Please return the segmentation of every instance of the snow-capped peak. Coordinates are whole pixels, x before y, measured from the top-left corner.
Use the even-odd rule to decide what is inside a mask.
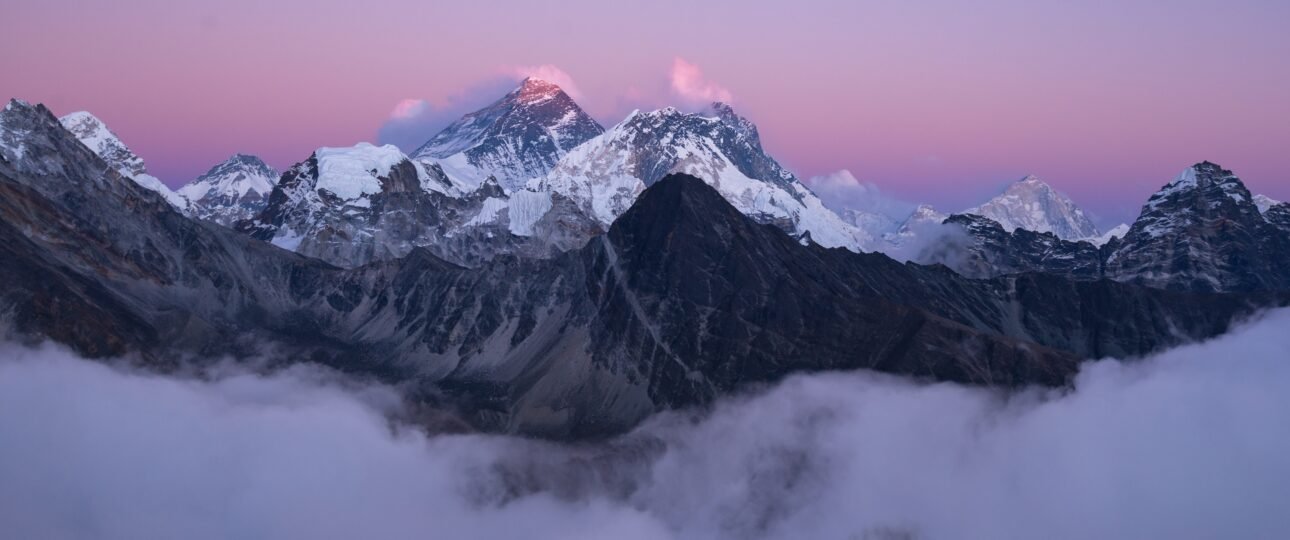
[[[471,188],[480,185],[488,176],[494,176],[506,190],[513,191],[523,186],[527,180],[544,175],[567,153],[584,142],[603,133],[604,129],[588,115],[558,85],[536,78],[526,78],[520,85],[497,101],[484,108],[466,115],[438,133],[413,153],[412,157],[419,161],[436,164],[450,177]]]
[[[217,165],[190,183],[180,188],[177,193],[189,201],[189,215],[231,227],[238,221],[252,217],[264,208],[279,176],[278,172],[254,155],[236,154],[225,161]]]
[[[176,191],[193,202],[209,196],[230,196],[236,198],[244,197],[251,193],[266,196],[271,192],[280,173],[255,156],[244,154],[235,154],[223,162],[215,166],[192,182]]]
[[[1152,210],[1180,195],[1192,192],[1199,189],[1215,186],[1226,196],[1239,204],[1254,203],[1243,183],[1230,172],[1213,163],[1206,161],[1192,166],[1185,169],[1176,176],[1174,180],[1164,186],[1157,192],[1151,196],[1144,208],[1144,212]]]
[[[1074,240],[1097,237],[1100,233],[1090,219],[1065,195],[1057,191],[1034,175],[1027,175],[1007,187],[1003,193],[980,206],[966,210],[962,213],[979,215],[997,222],[1009,232],[1020,228],[1036,232],[1050,232],[1063,239]]]
[[[165,199],[178,209],[186,210],[188,206],[187,200],[173,191],[158,179],[148,173],[143,160],[133,152],[100,120],[86,110],[71,113],[60,118],[60,123],[86,146],[123,175],[132,179],[141,186],[161,194]]]
[[[533,77],[528,77],[523,80],[519,86],[514,91],[515,95],[515,99],[519,102],[531,105],[543,102],[555,98],[564,91],[557,85],[539,78]]]
[[[124,175],[131,176],[148,173],[146,167],[142,159],[131,151],[102,121],[87,111],[79,111],[64,115],[59,121],[83,143]]]
[[[325,190],[345,201],[357,200],[381,192],[381,179],[389,176],[392,169],[401,162],[409,160],[396,146],[388,144],[379,147],[362,141],[353,147],[321,147],[315,153],[318,165],[318,177],[315,188],[320,191]],[[429,180],[424,170],[418,166],[418,176],[425,180]]]
[[[774,223],[800,237],[808,233],[812,241],[828,247],[868,248],[873,238],[824,207],[819,198],[763,151],[754,125],[719,103],[714,109],[716,116],[684,113],[671,107],[649,112],[636,111],[604,133],[570,152],[545,176],[529,182],[529,190],[557,192],[575,202],[583,212],[607,226],[630,207],[644,189],[671,173],[685,173],[702,179],[714,187],[740,211],[761,221]]]
[[[1085,240],[1099,247],[1100,247],[1108,243],[1114,238],[1124,238],[1131,226],[1123,223],[1118,225],[1097,237],[1088,238]]]
[[[1254,195],[1253,200],[1260,213],[1263,214],[1267,212],[1271,207],[1281,203],[1282,202],[1261,194],[1257,195]]]

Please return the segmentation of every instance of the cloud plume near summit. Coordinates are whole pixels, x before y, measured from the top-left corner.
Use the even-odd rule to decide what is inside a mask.
[[[299,367],[265,376],[224,369],[195,378],[163,377],[78,359],[61,348],[0,346],[0,521],[14,538],[353,538],[1039,538],[1153,538],[1284,538],[1290,527],[1283,505],[1290,496],[1290,375],[1289,309],[1269,313],[1223,337],[1133,362],[1104,361],[1086,364],[1071,389],[1012,393],[948,384],[925,384],[862,372],[798,376],[761,391],[722,401],[709,411],[659,414],[630,434],[599,444],[568,446],[501,436],[426,434],[391,419],[401,415],[394,390]]]

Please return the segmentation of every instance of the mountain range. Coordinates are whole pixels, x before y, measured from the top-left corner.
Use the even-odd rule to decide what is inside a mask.
[[[0,292],[0,328],[9,339],[58,341],[94,358],[129,354],[154,370],[233,357],[315,362],[396,384],[409,400],[436,411],[435,426],[577,438],[621,432],[655,411],[708,403],[719,396],[801,372],[863,368],[921,378],[1005,387],[1066,385],[1083,359],[1130,358],[1220,333],[1262,308],[1290,304],[1290,204],[1259,201],[1231,172],[1209,162],[1194,165],[1148,200],[1140,217],[1122,234],[1105,238],[1070,200],[1032,176],[1012,184],[996,200],[948,217],[924,206],[902,222],[835,213],[763,149],[756,126],[720,102],[701,112],[641,111],[604,130],[556,86],[530,78],[500,100],[454,123],[409,156],[389,144],[319,149],[279,175],[253,155],[236,155],[174,193],[148,175],[144,163],[88,112],[57,119],[46,107],[11,100],[0,116],[0,266],[10,281]],[[905,263],[876,251],[890,246],[912,250]]]

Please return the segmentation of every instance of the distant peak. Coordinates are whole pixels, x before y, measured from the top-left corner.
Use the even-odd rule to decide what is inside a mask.
[[[228,163],[232,163],[248,165],[256,167],[267,167],[267,164],[259,157],[253,154],[239,153],[235,153],[224,162]]]
[[[1040,184],[1044,183],[1040,178],[1032,174],[1028,174],[1022,178],[1017,181],[1017,183],[1040,183]]]
[[[558,85],[542,79],[534,77],[526,77],[515,90],[516,97],[522,102],[528,102],[543,101],[551,98],[564,92]]]
[[[23,100],[16,98],[11,98],[5,107],[6,111],[17,108],[31,108],[30,104]]]
[[[718,101],[714,101],[709,105],[709,109],[719,114],[734,114],[733,107],[729,104],[724,102]]]
[[[88,111],[77,111],[65,115],[59,118],[60,122],[65,126],[71,128],[75,126],[86,129],[105,126],[104,122]]]
[[[923,215],[936,214],[940,213],[931,205],[927,204],[919,204],[914,211],[913,214],[918,215]]]

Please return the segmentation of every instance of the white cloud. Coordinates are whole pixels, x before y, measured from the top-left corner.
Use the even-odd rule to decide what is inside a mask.
[[[848,209],[881,214],[899,221],[907,217],[917,205],[885,195],[875,184],[858,180],[849,170],[844,169],[829,174],[812,177],[805,182],[821,199],[825,204],[836,211]]]
[[[390,119],[397,120],[411,120],[429,111],[429,103],[423,99],[404,99],[397,103],[389,115]]]
[[[504,68],[505,72],[520,79],[531,77],[552,83],[560,87],[567,94],[575,100],[581,99],[582,95],[573,78],[565,71],[551,64],[543,64],[531,66],[513,66]]]
[[[714,82],[706,79],[702,71],[698,66],[678,57],[674,59],[673,65],[670,73],[671,88],[676,95],[691,105],[706,105],[715,101],[729,103],[734,100],[731,92]]]
[[[1280,310],[1225,337],[1130,363],[1106,361],[1086,365],[1071,390],[1005,393],[950,384],[923,384],[867,373],[796,376],[762,393],[724,400],[709,412],[658,415],[633,433],[607,443],[572,447],[498,436],[427,436],[388,420],[400,413],[388,388],[344,383],[320,371],[300,368],[263,378],[227,371],[200,379],[178,379],[132,373],[73,358],[61,349],[0,347],[0,522],[18,538],[350,538],[355,537],[578,538],[1278,538],[1290,531],[1284,503],[1290,496],[1290,372],[1289,310]]]

